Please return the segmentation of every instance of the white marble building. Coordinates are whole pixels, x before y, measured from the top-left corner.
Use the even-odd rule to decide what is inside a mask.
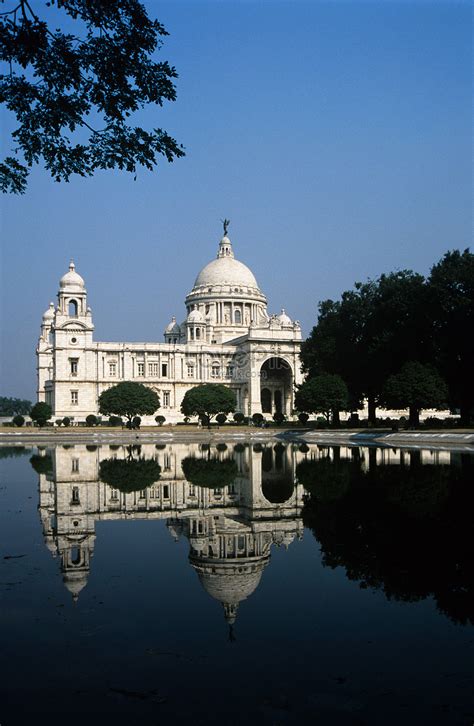
[[[84,420],[87,414],[98,414],[98,397],[102,391],[121,381],[137,381],[149,386],[159,394],[161,406],[158,413],[166,417],[167,422],[183,421],[180,406],[186,391],[196,385],[207,382],[225,383],[236,392],[237,410],[249,416],[260,411],[269,417],[277,411],[292,416],[295,385],[302,382],[299,355],[302,336],[299,323],[290,319],[283,309],[279,315],[268,315],[267,300],[250,269],[235,258],[230,238],[225,234],[219,244],[216,258],[203,267],[185,301],[187,317],[180,325],[174,316],[164,332],[164,343],[98,342],[94,340],[94,328],[91,309],[88,305],[85,283],[71,262],[69,270],[60,280],[57,305],[51,303],[43,316],[37,351],[38,399],[52,405],[53,418],[67,416],[77,422]],[[148,417],[143,423],[154,423],[154,417]]]

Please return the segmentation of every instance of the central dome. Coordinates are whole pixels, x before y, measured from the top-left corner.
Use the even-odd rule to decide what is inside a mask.
[[[249,268],[241,262],[235,259],[230,239],[225,235],[220,242],[217,258],[210,262],[201,270],[196,279],[194,285],[194,289],[203,287],[222,286],[230,286],[250,288],[256,290],[260,290],[255,277]]]
[[[244,264],[234,258],[228,257],[219,257],[206,265],[200,272],[195,280],[194,287],[221,285],[225,285],[249,287],[258,289],[258,285],[255,277],[249,268]]]

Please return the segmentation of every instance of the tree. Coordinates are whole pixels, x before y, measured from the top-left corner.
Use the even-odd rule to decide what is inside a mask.
[[[474,327],[474,255],[467,249],[462,252],[458,250],[447,252],[444,256],[432,269],[428,282],[430,298],[429,307],[433,322],[433,337],[435,352],[433,361],[449,386],[450,402],[452,407],[459,408],[463,423],[468,424],[474,412],[474,338],[472,334]]]
[[[85,420],[88,427],[92,427],[97,426],[98,422],[98,417],[93,414],[89,414],[86,418]]]
[[[160,415],[159,415],[155,417],[155,420],[158,425],[161,426],[165,423],[166,419],[164,416]]]
[[[13,416],[17,414],[28,415],[32,406],[31,401],[17,398],[7,397],[0,396],[0,416]]]
[[[192,388],[186,392],[181,405],[181,411],[186,416],[193,416],[206,417],[209,427],[211,418],[220,413],[228,414],[235,411],[236,403],[235,393],[229,388],[222,384],[204,384]]]
[[[299,387],[295,395],[295,406],[297,410],[310,413],[323,413],[329,423],[331,414],[333,423],[339,423],[339,411],[347,408],[348,404],[349,396],[346,384],[339,375],[323,374],[308,380]]]
[[[239,425],[241,425],[243,422],[245,418],[244,414],[241,412],[236,412],[233,416],[233,420]]]
[[[224,413],[218,413],[216,416],[216,420],[219,425],[224,425],[227,419],[227,415]]]
[[[127,493],[143,490],[160,479],[161,467],[154,459],[137,458],[133,459],[131,450],[127,459],[106,459],[101,461],[99,467],[99,476],[100,480],[118,490]]]
[[[37,474],[45,474],[52,473],[53,469],[53,463],[51,455],[47,454],[43,456],[39,454],[33,454],[30,460],[31,465]]]
[[[185,457],[181,464],[183,473],[187,481],[197,486],[211,488],[222,488],[231,485],[238,474],[238,468],[236,462],[232,459],[225,459],[221,460],[209,455],[209,458],[198,458],[193,456]]]
[[[37,424],[40,428],[41,427],[45,426],[47,422],[52,416],[52,409],[50,405],[44,402],[37,402],[32,408],[30,412],[30,416],[33,422]]]
[[[133,418],[139,415],[152,415],[160,406],[159,398],[156,392],[142,384],[133,382],[122,382],[102,392],[99,397],[99,410],[101,414],[108,415],[112,414],[120,417],[124,416],[128,422],[128,427],[131,428]]]
[[[318,323],[302,346],[303,367],[310,377],[325,373],[339,374],[348,386],[350,410],[360,409],[362,398],[368,399],[369,421],[375,423],[378,400],[387,377],[397,372],[406,361],[416,359],[428,362],[432,357],[431,326],[428,299],[428,287],[423,276],[408,270],[383,275],[366,283],[356,283],[353,290],[344,292],[338,302],[328,300],[320,303]]]
[[[273,415],[273,419],[277,425],[281,425],[284,421],[286,417],[282,412],[277,412]]]
[[[122,418],[118,416],[113,415],[109,417],[109,426],[114,427],[122,426],[123,428],[123,422]]]
[[[382,394],[382,400],[387,408],[409,408],[409,423],[413,426],[419,426],[419,412],[425,408],[434,408],[438,409],[445,408],[448,396],[448,390],[446,384],[435,369],[427,365],[414,361],[405,364],[399,373],[389,377]]]
[[[24,416],[17,414],[19,415],[14,416],[12,420],[13,425],[17,427],[21,427],[24,425],[25,421],[25,420]]]
[[[167,61],[157,62],[152,55],[162,47],[162,37],[169,35],[162,24],[149,18],[143,5],[137,0],[48,0],[40,17],[29,0],[12,0],[11,7],[0,15],[0,58],[7,66],[7,72],[0,77],[0,100],[15,117],[19,125],[13,133],[14,152],[0,163],[0,180],[2,191],[21,193],[25,192],[29,170],[42,159],[46,168],[56,181],[68,181],[71,175],[90,176],[98,169],[124,169],[135,174],[139,165],[152,170],[160,154],[170,162],[184,155],[182,147],[161,128],[147,129],[129,123],[130,116],[149,104],[163,105],[163,101],[175,101],[176,93],[173,81],[177,76],[176,70]],[[61,31],[58,27],[65,20],[68,30]]]
[[[300,422],[302,425],[306,425],[309,419],[309,415],[307,413],[303,412],[298,414],[298,418]]]
[[[64,417],[62,420],[62,425],[65,427],[69,427],[71,422],[71,419],[68,417]]]

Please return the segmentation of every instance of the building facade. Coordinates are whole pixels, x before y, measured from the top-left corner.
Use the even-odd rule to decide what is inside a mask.
[[[98,414],[98,399],[101,392],[122,381],[135,381],[147,385],[158,393],[160,400],[159,414],[171,423],[184,420],[179,408],[186,391],[199,384],[213,382],[226,384],[235,392],[238,410],[247,415],[262,413],[268,417],[277,412],[292,416],[295,385],[302,382],[299,353],[302,339],[300,323],[291,320],[283,309],[280,314],[270,315],[267,310],[267,300],[250,269],[235,258],[230,238],[225,233],[219,244],[217,256],[200,271],[190,292],[185,299],[186,319],[179,325],[174,316],[164,332],[164,343],[98,342],[94,340],[94,326],[84,281],[71,261],[68,271],[60,280],[57,304],[52,303],[43,315],[37,351],[38,400],[51,404],[54,417],[69,417],[75,421],[83,421],[87,414]],[[143,423],[154,423],[154,417],[147,417]]]

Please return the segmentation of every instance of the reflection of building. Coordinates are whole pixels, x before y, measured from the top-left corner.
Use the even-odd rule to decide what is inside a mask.
[[[180,405],[186,391],[199,383],[220,382],[230,386],[236,393],[237,409],[245,414],[282,412],[291,416],[293,409],[294,384],[301,382],[299,355],[301,340],[301,329],[299,323],[290,319],[283,309],[279,315],[268,315],[267,301],[250,269],[235,259],[230,239],[226,235],[220,241],[217,256],[200,271],[185,301],[187,318],[179,325],[174,317],[164,332],[165,343],[107,343],[93,341],[92,311],[88,305],[84,280],[76,271],[73,263],[61,279],[57,305],[51,304],[44,314],[37,351],[38,367],[38,400],[49,402],[55,416],[68,416],[81,421],[89,414],[97,412],[99,393],[122,380],[134,380],[145,384],[156,390],[160,396],[162,413],[169,422],[181,420]]]
[[[231,625],[234,621],[239,603],[254,591],[269,560],[272,544],[288,546],[294,538],[302,536],[302,487],[295,482],[296,451],[293,447],[270,443],[264,447],[237,446],[232,455],[237,465],[238,473],[233,483],[223,488],[210,489],[193,485],[184,478],[180,463],[186,456],[207,457],[207,451],[201,451],[198,444],[146,445],[141,446],[141,456],[156,459],[161,467],[160,479],[144,490],[125,494],[99,481],[99,465],[101,460],[113,457],[126,458],[127,449],[115,446],[65,446],[47,450],[53,461],[52,475],[40,475],[40,513],[46,545],[54,556],[59,555],[65,585],[76,599],[87,581],[95,543],[95,526],[97,521],[124,519],[164,519],[173,537],[187,536],[190,543],[190,562],[207,592],[223,604],[226,618]],[[231,455],[228,450],[215,453],[223,459]]]

